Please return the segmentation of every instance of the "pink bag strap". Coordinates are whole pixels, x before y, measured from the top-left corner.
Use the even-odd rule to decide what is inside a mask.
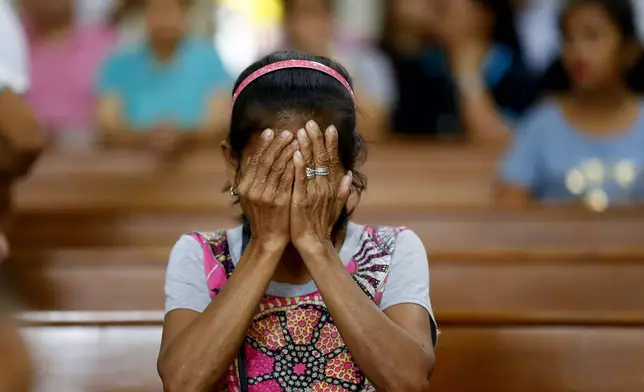
[[[228,250],[227,236],[224,230],[219,232],[205,234],[196,232],[190,235],[201,244],[203,253],[204,271],[211,298],[214,298],[224,286],[234,269],[234,264]]]

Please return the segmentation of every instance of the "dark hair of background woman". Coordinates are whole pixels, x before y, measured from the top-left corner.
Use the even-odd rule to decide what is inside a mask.
[[[602,6],[606,10],[612,21],[620,32],[625,43],[638,43],[637,29],[635,11],[631,0],[569,0],[561,13],[559,23],[561,34],[565,35],[565,20],[569,11],[575,7],[588,4],[597,4]],[[560,57],[551,65],[545,74],[541,82],[541,91],[548,93],[558,93],[570,91],[571,81],[563,65],[563,61]],[[644,58],[640,55],[634,65],[631,69],[626,70],[625,77],[628,85],[633,91],[640,92],[644,92],[644,78],[642,77],[644,70]]]
[[[356,109],[352,96],[343,85],[332,77],[317,70],[296,68],[281,70],[267,74],[259,78],[246,87],[236,100],[232,113],[230,130],[227,140],[233,156],[239,163],[242,152],[253,136],[268,128],[274,127],[281,123],[286,124],[290,123],[303,125],[310,119],[315,119],[322,128],[334,124],[338,131],[338,148],[339,158],[344,168],[353,172],[352,192],[359,196],[366,187],[367,182],[366,177],[358,170],[366,158],[366,145],[356,129]],[[254,63],[241,73],[235,84],[233,91],[251,74],[264,66],[285,60],[307,60],[321,63],[337,71],[352,85],[350,75],[341,65],[325,57],[315,56],[292,51],[279,51],[271,54]],[[352,212],[345,207],[336,225],[336,229],[345,225]]]

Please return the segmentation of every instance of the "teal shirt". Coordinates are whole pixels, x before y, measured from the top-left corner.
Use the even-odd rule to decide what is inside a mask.
[[[100,96],[116,95],[123,104],[124,118],[132,129],[144,131],[159,123],[171,123],[183,129],[195,130],[204,117],[210,97],[218,90],[232,88],[232,82],[225,70],[221,60],[211,43],[198,41],[193,39],[186,39],[178,50],[173,60],[167,64],[162,64],[156,61],[148,47],[144,44],[113,54],[104,65],[100,75],[97,88]]]

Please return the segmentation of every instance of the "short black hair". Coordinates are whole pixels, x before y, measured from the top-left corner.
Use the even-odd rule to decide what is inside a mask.
[[[227,138],[232,157],[239,162],[242,152],[254,135],[268,128],[275,128],[301,122],[300,128],[310,119],[316,120],[322,129],[334,124],[338,131],[338,150],[340,162],[345,169],[353,172],[352,191],[359,196],[367,186],[367,179],[359,170],[366,158],[366,145],[356,128],[356,108],[352,94],[336,79],[320,71],[309,69],[290,68],[269,73],[257,79],[247,86],[237,98],[232,111],[230,128]],[[352,79],[344,67],[329,58],[292,51],[279,51],[268,55],[251,65],[241,73],[236,82],[233,91],[252,73],[268,65],[285,60],[304,60],[317,62],[336,70],[352,87]],[[335,227],[341,227],[347,222],[352,212],[345,207]]]

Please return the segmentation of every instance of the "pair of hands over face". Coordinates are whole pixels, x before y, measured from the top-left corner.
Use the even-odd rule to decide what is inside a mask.
[[[251,226],[252,240],[280,248],[285,247],[290,242],[299,250],[306,250],[319,245],[326,245],[330,243],[331,230],[349,196],[352,179],[352,172],[345,173],[338,156],[338,136],[336,127],[330,126],[323,133],[316,122],[310,120],[306,126],[295,134],[285,131],[278,134],[271,130],[264,131],[260,137],[259,147],[249,159],[247,167],[237,187],[237,192],[243,210]],[[329,168],[329,176],[317,176],[310,180],[306,176],[306,167],[311,168]]]

